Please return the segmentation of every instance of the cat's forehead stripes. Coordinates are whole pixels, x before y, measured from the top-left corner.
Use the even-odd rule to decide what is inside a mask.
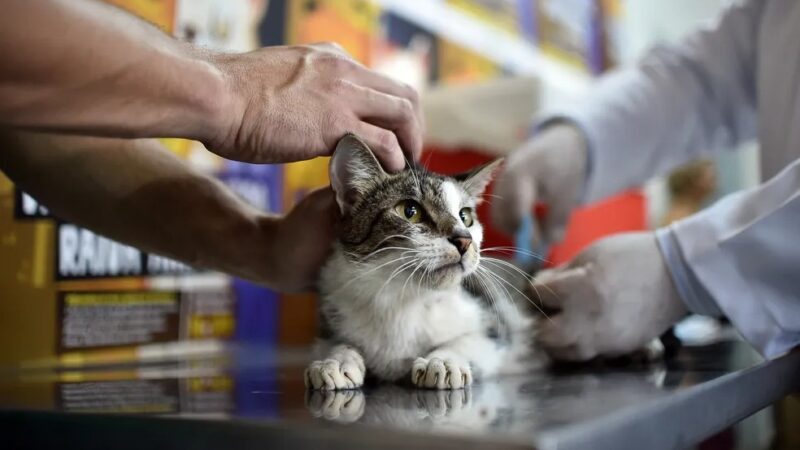
[[[442,237],[450,236],[456,229],[463,226],[459,216],[460,208],[473,201],[467,198],[463,188],[455,181],[441,175],[429,172],[422,168],[416,168],[390,176],[367,191],[346,216],[342,241],[350,253],[365,254],[375,250],[377,245],[403,245],[408,241],[386,240],[387,235],[413,235],[425,234]],[[421,204],[427,217],[426,221],[420,224],[413,224],[400,217],[392,208],[401,200],[414,200]]]

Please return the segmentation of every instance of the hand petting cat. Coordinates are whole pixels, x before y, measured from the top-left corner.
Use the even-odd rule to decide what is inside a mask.
[[[219,126],[208,131],[209,136],[203,140],[211,150],[226,158],[257,163],[279,163],[305,160],[320,156],[329,156],[340,138],[349,132],[356,133],[368,144],[387,171],[394,172],[404,169],[406,159],[416,161],[422,149],[422,121],[417,93],[413,88],[370,70],[354,60],[335,42],[300,46],[269,47],[245,54],[212,54],[205,57],[221,71],[226,81],[226,93],[219,116]]]

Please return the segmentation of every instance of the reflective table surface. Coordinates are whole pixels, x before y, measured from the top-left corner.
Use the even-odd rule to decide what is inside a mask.
[[[674,358],[658,364],[619,362],[570,367],[481,381],[468,390],[436,391],[384,384],[366,386],[362,390],[338,392],[306,392],[301,375],[309,354],[302,350],[272,351],[257,347],[235,346],[212,354],[140,364],[74,369],[0,370],[0,428],[11,448],[523,448],[615,448],[685,448],[708,437],[800,387],[800,351],[766,363],[744,342],[728,341],[701,347],[682,347]]]

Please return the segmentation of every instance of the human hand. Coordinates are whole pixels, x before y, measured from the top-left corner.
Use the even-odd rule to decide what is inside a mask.
[[[549,126],[508,157],[502,173],[498,177],[494,190],[495,197],[492,203],[492,217],[495,224],[503,231],[512,235],[516,233],[525,217],[530,216],[536,203],[541,201],[547,205],[547,215],[538,225],[540,232],[536,234],[543,237],[546,242],[556,242],[562,239],[571,210],[578,204],[583,187],[587,161],[587,144],[581,132],[574,126],[564,123],[558,123]]]
[[[227,87],[218,117],[219,128],[209,130],[204,142],[211,150],[226,158],[255,163],[279,163],[303,160],[331,154],[339,139],[348,132],[353,132],[366,141],[387,171],[400,171],[405,165],[405,158],[416,161],[422,148],[422,122],[417,94],[414,89],[368,69],[351,58],[336,44],[325,43],[312,45],[268,47],[245,54],[213,54],[206,57],[223,73]]]
[[[269,259],[267,267],[267,284],[278,290],[290,292],[308,290],[314,287],[320,270],[332,251],[333,245],[337,235],[337,227],[340,215],[333,191],[328,187],[311,192],[304,198],[284,217],[270,220],[266,225],[268,244],[267,254]]]
[[[540,272],[531,289],[546,308],[559,310],[558,314],[550,314],[550,320],[539,320],[537,327],[537,343],[555,359],[580,361],[599,356],[617,356],[641,349],[654,338],[660,335],[686,314],[687,310],[679,297],[652,232],[634,232],[614,236],[601,240],[582,252],[566,266]]]

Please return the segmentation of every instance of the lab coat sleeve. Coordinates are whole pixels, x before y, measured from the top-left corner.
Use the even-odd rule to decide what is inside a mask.
[[[637,66],[613,72],[597,81],[587,99],[578,104],[550,111],[541,118],[540,126],[555,120],[566,120],[574,123],[585,133],[589,146],[589,160],[584,198],[584,202],[592,202],[640,184],[649,178],[709,152],[733,147],[738,143],[754,136],[756,127],[755,104],[755,81],[757,31],[763,1],[750,0],[728,8],[715,23],[688,36],[677,44],[655,48]]]
[[[758,187],[725,197],[710,208],[657,232],[659,244],[680,295],[693,312],[716,315],[725,314],[747,340],[769,358],[782,354],[800,344],[800,235],[800,160],[797,160],[772,179]]]

